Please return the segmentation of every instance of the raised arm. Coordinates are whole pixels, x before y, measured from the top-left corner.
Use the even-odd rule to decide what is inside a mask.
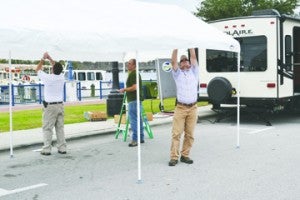
[[[44,54],[37,66],[35,70],[37,72],[42,69],[42,67],[45,62],[46,57],[45,56],[45,52]]]
[[[49,60],[51,65],[54,66],[55,62],[48,53],[47,51],[44,55],[45,59],[48,59]]]
[[[193,66],[198,66],[197,58],[196,55],[195,50],[196,49],[193,48],[189,49],[190,55],[190,61]]]
[[[176,49],[174,49],[172,53],[171,63],[172,65],[173,70],[176,71],[178,69],[178,65],[177,58],[178,50]]]

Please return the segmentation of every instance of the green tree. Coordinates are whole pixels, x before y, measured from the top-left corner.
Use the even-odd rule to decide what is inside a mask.
[[[79,69],[80,63],[81,62],[76,61],[72,61],[72,65],[74,70],[75,70]]]
[[[4,59],[0,59],[0,63],[8,63],[8,60]]]
[[[251,14],[253,10],[271,9],[275,9],[281,14],[286,14],[290,15],[294,14],[294,10],[297,4],[297,0],[203,0],[197,10],[194,14],[204,20],[209,21],[232,17],[252,15]]]

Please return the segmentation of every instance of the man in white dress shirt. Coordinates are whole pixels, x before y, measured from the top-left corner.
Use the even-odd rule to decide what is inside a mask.
[[[57,141],[57,145],[58,153],[62,154],[66,154],[66,143],[64,131],[64,112],[63,101],[64,81],[64,77],[62,72],[63,68],[59,62],[55,62],[46,51],[43,56],[38,65],[36,69],[38,76],[44,84],[43,119],[42,118],[43,126],[42,125],[43,133],[43,139],[44,145],[42,148],[41,155],[51,155],[53,128],[55,128],[56,135]],[[48,74],[42,70],[43,65],[48,58],[52,66],[52,73]]]

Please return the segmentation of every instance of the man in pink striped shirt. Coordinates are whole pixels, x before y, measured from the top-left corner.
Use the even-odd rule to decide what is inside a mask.
[[[181,55],[179,66],[177,60],[178,49],[173,50],[172,57],[172,74],[176,84],[177,96],[177,104],[174,112],[172,133],[171,150],[170,157],[169,166],[175,166],[178,162],[180,156],[180,161],[189,164],[193,163],[189,156],[194,140],[194,131],[197,120],[197,89],[199,73],[199,69],[195,51],[193,48],[189,49],[190,55],[190,61],[186,55]],[[184,134],[184,138],[182,148],[180,152],[180,139],[183,132]]]

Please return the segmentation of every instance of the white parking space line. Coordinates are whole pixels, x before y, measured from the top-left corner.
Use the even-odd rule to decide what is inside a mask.
[[[34,185],[22,188],[20,188],[12,190],[7,190],[0,188],[0,197],[11,194],[22,192],[28,190],[34,189],[40,187],[47,186],[47,184],[43,183],[35,185]]]
[[[40,149],[35,149],[31,151],[35,152],[41,152],[42,151],[41,147]]]
[[[266,131],[273,129],[274,129],[274,127],[270,127],[268,128],[260,129],[249,132],[249,134],[254,134]]]
[[[244,127],[240,126],[240,130],[241,130],[246,133],[249,134],[254,134],[266,131],[273,129],[275,128],[273,127],[271,127],[260,129],[248,127]],[[236,127],[231,127],[232,129],[236,129]]]
[[[254,131],[252,130],[256,130],[258,129],[247,127],[249,128],[240,126],[240,130],[244,131],[245,132]],[[229,128],[235,130],[238,128],[235,126],[234,127],[232,126]]]

